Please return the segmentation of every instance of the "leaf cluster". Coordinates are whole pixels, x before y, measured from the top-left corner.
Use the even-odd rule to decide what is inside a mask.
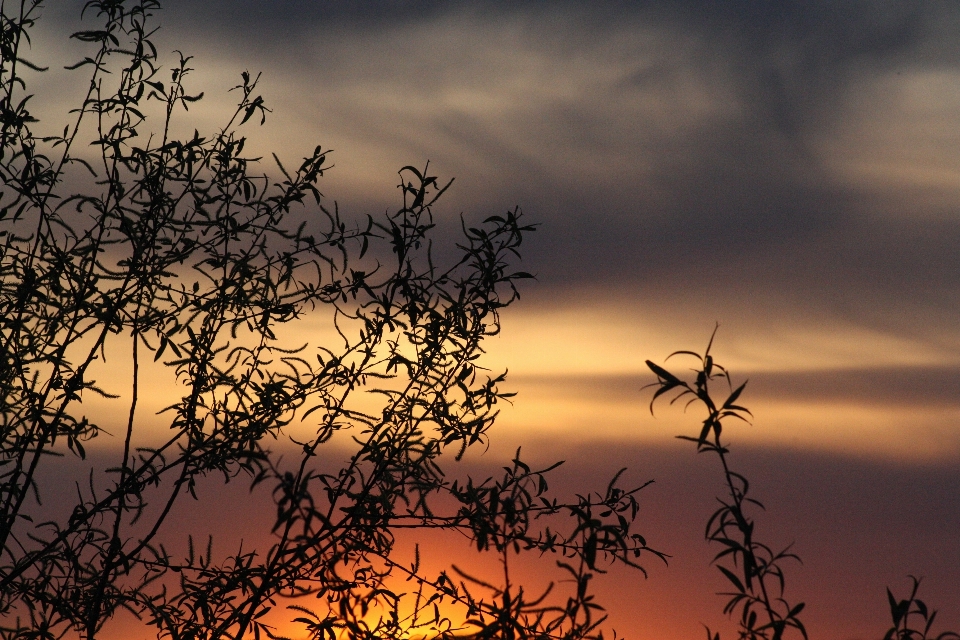
[[[911,591],[906,599],[897,599],[888,587],[887,594],[893,626],[884,634],[884,640],[960,640],[960,634],[950,631],[944,631],[934,635],[932,630],[936,619],[937,611],[929,608],[924,601],[917,597],[921,580],[911,575]]]
[[[720,461],[728,494],[717,499],[721,506],[708,518],[704,538],[721,548],[712,561],[734,590],[720,594],[727,598],[723,612],[738,619],[738,636],[744,640],[780,640],[790,631],[807,639],[807,632],[799,616],[805,609],[804,603],[791,604],[784,596],[786,582],[783,564],[788,560],[801,560],[789,547],[777,552],[757,539],[755,520],[750,516],[749,507],[764,508],[761,503],[748,495],[750,484],[743,474],[733,471],[729,464],[729,450],[721,439],[723,429],[722,420],[731,418],[748,424],[752,414],[739,402],[747,382],[734,387],[727,369],[715,362],[710,352],[716,332],[716,327],[703,354],[691,351],[678,351],[667,357],[684,356],[695,359],[692,381],[650,361],[645,362],[657,378],[650,408],[652,414],[657,399],[667,396],[671,405],[685,399],[684,407],[699,406],[707,412],[697,437],[682,435],[676,437],[695,443],[698,453],[712,454]],[[947,631],[934,635],[932,631],[937,612],[917,598],[920,580],[911,576],[912,588],[907,599],[898,599],[887,589],[892,625],[883,640],[957,640],[960,635]],[[722,403],[711,388],[717,382],[727,390],[719,392]],[[708,640],[720,640],[720,635],[706,627]]]
[[[759,540],[756,534],[756,523],[750,513],[751,507],[763,509],[763,504],[749,496],[750,483],[744,475],[733,470],[729,463],[729,450],[721,438],[724,422],[727,418],[749,423],[750,411],[738,403],[747,382],[734,387],[727,369],[715,362],[711,353],[713,335],[703,355],[692,351],[678,351],[667,357],[684,356],[696,360],[693,381],[688,380],[650,361],[645,362],[657,378],[650,411],[661,396],[670,397],[670,405],[686,399],[685,408],[696,405],[706,412],[700,432],[696,437],[681,435],[677,437],[695,443],[698,453],[714,454],[721,464],[727,495],[717,499],[720,505],[708,520],[704,537],[721,548],[712,561],[734,590],[721,594],[728,598],[723,612],[736,617],[739,628],[739,637],[744,640],[781,640],[790,629],[807,638],[806,630],[799,616],[805,606],[803,602],[792,604],[785,598],[784,561],[800,559],[788,549],[777,551]],[[718,382],[727,388],[718,400],[713,385]],[[708,630],[710,640],[719,640],[719,635]]]

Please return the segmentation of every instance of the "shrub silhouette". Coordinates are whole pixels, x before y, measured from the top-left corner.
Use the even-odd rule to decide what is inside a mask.
[[[159,637],[175,639],[279,637],[269,614],[282,597],[296,599],[287,615],[313,638],[453,637],[599,638],[603,614],[590,589],[592,577],[613,562],[635,567],[650,550],[634,528],[639,487],[621,489],[614,478],[605,491],[562,502],[548,495],[548,475],[557,465],[533,470],[517,455],[498,478],[451,480],[445,472],[471,447],[483,446],[505,393],[503,374],[487,374],[479,362],[484,338],[499,331],[499,312],[517,299],[516,283],[531,276],[514,268],[524,238],[532,229],[518,209],[463,225],[455,259],[444,265],[433,255],[433,205],[450,185],[411,165],[400,169],[402,205],[394,212],[350,223],[322,198],[317,184],[330,164],[322,146],[288,169],[274,154],[273,178],[245,150],[244,128],[263,122],[269,110],[257,90],[258,76],[242,72],[235,108],[216,132],[176,136],[189,106],[204,97],[189,88],[191,58],[181,55],[170,70],[162,67],[153,43],[155,0],[90,0],[83,13],[98,24],[72,34],[89,52],[67,69],[87,75],[86,92],[56,135],[39,135],[27,82],[40,68],[25,57],[41,2],[4,3],[0,53],[0,377],[0,638],[95,638],[120,611],[132,612]],[[223,556],[190,543],[184,556],[167,551],[177,532],[169,516],[176,503],[195,498],[204,478],[268,487],[276,513],[266,546],[243,546]],[[457,531],[500,559],[504,578],[493,584],[454,569],[431,573],[395,554],[396,532],[402,529]],[[84,459],[92,442],[102,442],[110,415],[123,415],[109,464],[92,466],[68,510],[40,516],[42,499],[66,494],[47,470],[66,455]],[[557,593],[529,594],[509,576],[509,558],[524,551],[548,556],[567,585]],[[166,429],[151,431],[142,407],[148,368],[162,371],[177,389],[159,416]],[[324,317],[335,331],[327,343],[300,332],[297,343],[278,337],[280,329],[307,318]],[[353,446],[343,467],[322,467],[318,455],[338,435]],[[129,385],[122,389],[96,383],[97,372],[117,362],[131,366]],[[89,413],[96,398],[107,410]]]
[[[734,590],[720,594],[728,599],[722,611],[735,617],[738,625],[738,637],[744,640],[779,640],[793,633],[808,638],[800,616],[805,606],[802,601],[792,605],[784,596],[786,581],[784,562],[800,558],[788,549],[775,551],[760,540],[751,510],[764,508],[760,502],[748,496],[750,485],[747,477],[731,469],[728,446],[721,439],[725,419],[747,423],[752,414],[741,403],[746,381],[734,387],[728,370],[716,362],[710,353],[716,333],[716,327],[703,354],[692,351],[675,351],[667,359],[677,356],[693,359],[695,363],[690,380],[648,360],[646,364],[657,378],[650,406],[651,414],[658,399],[666,397],[671,405],[683,401],[684,407],[696,406],[706,413],[697,436],[680,435],[676,437],[695,443],[698,453],[713,454],[719,462],[728,495],[717,498],[721,505],[708,519],[705,534],[707,540],[720,548],[712,561]],[[948,631],[931,635],[937,613],[917,598],[919,580],[911,576],[912,587],[908,598],[899,600],[887,589],[892,623],[883,640],[957,640],[960,634]],[[719,640],[720,636],[707,628],[708,640]]]

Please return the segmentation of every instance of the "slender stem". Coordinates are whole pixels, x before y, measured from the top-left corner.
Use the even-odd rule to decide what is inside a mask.
[[[132,335],[132,393],[125,435],[117,496],[117,505],[114,511],[114,519],[108,551],[103,560],[100,578],[87,621],[87,640],[94,640],[100,621],[103,603],[103,597],[107,586],[114,578],[113,573],[117,566],[115,559],[122,551],[122,542],[120,538],[120,530],[126,506],[128,467],[131,441],[133,432],[139,391],[139,368],[138,345],[140,337],[135,320]]]

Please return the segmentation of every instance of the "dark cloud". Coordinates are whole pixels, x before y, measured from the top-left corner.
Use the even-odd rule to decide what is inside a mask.
[[[870,323],[893,322],[903,330],[918,326],[922,315],[959,312],[960,190],[946,178],[930,187],[925,176],[959,169],[937,135],[958,126],[955,105],[925,94],[939,82],[960,81],[960,9],[957,4],[912,2],[559,2],[365,2],[347,3],[172,0],[162,14],[164,44],[197,53],[197,64],[220,70],[263,69],[277,135],[288,129],[283,145],[311,136],[335,142],[335,168],[326,191],[362,213],[392,205],[392,169],[430,159],[439,174],[459,177],[441,212],[453,219],[461,210],[482,215],[518,205],[543,225],[527,252],[529,269],[537,271],[544,296],[576,296],[578,291],[599,287],[649,301],[677,290],[708,290],[718,306],[747,291],[760,302],[772,292],[789,294],[793,305]],[[860,178],[861,165],[884,161],[894,177]],[[376,170],[386,187],[375,192],[367,176]],[[876,149],[867,137],[885,135]]]

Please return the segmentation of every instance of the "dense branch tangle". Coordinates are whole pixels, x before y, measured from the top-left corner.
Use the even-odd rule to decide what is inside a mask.
[[[501,480],[451,482],[439,464],[485,441],[503,398],[503,375],[486,376],[478,362],[482,339],[499,331],[499,311],[517,298],[516,281],[530,276],[512,269],[528,227],[517,210],[463,227],[458,259],[438,267],[432,253],[433,204],[448,186],[413,166],[401,169],[401,209],[351,225],[323,201],[317,184],[328,164],[321,146],[289,172],[275,155],[277,180],[258,172],[258,159],[245,156],[240,127],[267,116],[255,77],[243,72],[236,108],[218,133],[177,138],[175,119],[202,96],[188,94],[189,57],[165,71],[159,64],[149,24],[159,5],[152,0],[87,2],[85,13],[99,25],[73,35],[93,50],[70,69],[89,76],[83,101],[59,136],[37,136],[24,71],[39,70],[23,56],[40,3],[27,0],[3,8],[0,239],[0,614],[3,637],[94,637],[121,607],[133,612],[165,638],[232,638],[273,633],[262,617],[281,595],[319,600],[322,609],[298,608],[303,623],[315,637],[398,637],[415,630],[433,634],[472,633],[482,637],[595,637],[602,617],[587,588],[594,572],[615,561],[635,566],[647,543],[630,529],[637,515],[636,491],[616,487],[563,504],[546,497],[546,476],[516,459]],[[210,550],[177,558],[165,550],[164,522],[177,500],[195,496],[199,480],[218,473],[226,483],[242,475],[271,488],[277,514],[269,549],[245,549],[216,560]],[[467,576],[429,575],[392,557],[395,529],[413,527],[456,530],[501,557],[505,577],[498,587]],[[81,456],[108,432],[83,407],[98,395],[125,417],[106,450],[115,461],[78,486],[73,511],[38,521],[42,469],[66,455]],[[575,586],[565,604],[527,596],[510,581],[508,555],[526,550],[556,554]],[[142,371],[150,361],[160,362],[181,386],[163,413],[167,430],[143,446]],[[278,338],[279,327],[324,312],[338,330],[334,344],[291,345]],[[357,444],[347,465],[331,473],[317,470],[318,449],[342,430]],[[122,345],[133,374],[125,389],[100,388],[92,375]],[[314,425],[310,436],[295,439],[298,460],[283,460],[267,446],[301,423]],[[402,611],[388,578],[398,572],[414,586],[413,609]],[[433,606],[442,601],[461,605],[467,621],[458,628]],[[373,392],[384,400],[375,413],[355,397]]]

